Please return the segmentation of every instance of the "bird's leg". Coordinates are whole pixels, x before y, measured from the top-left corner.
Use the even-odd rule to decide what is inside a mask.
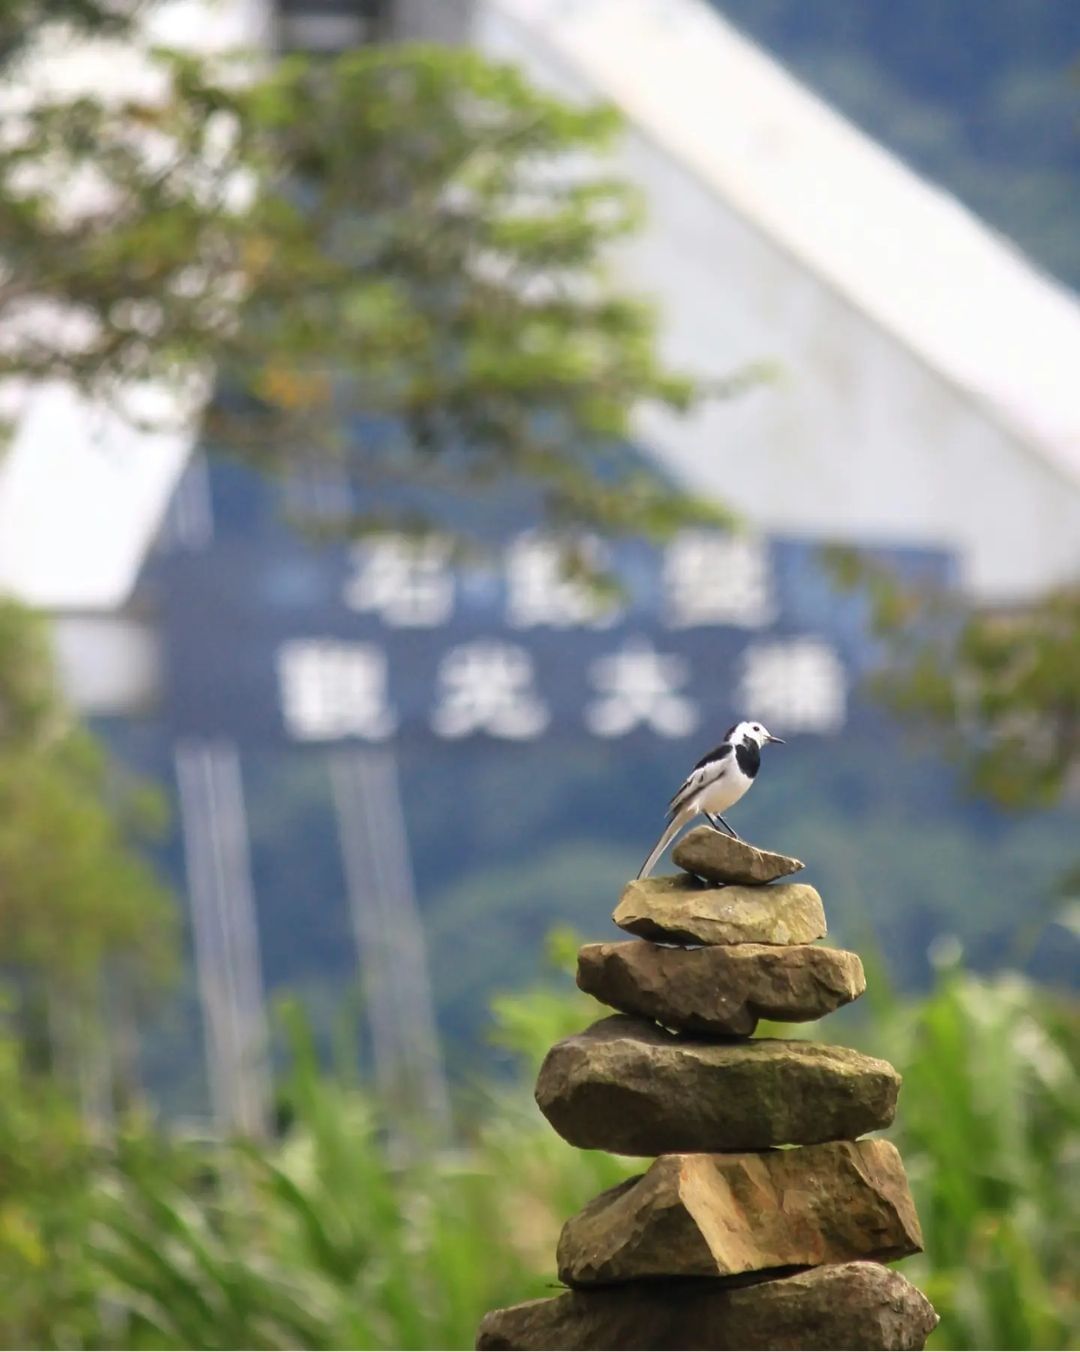
[[[707,814],[714,827],[719,830],[716,824],[718,820],[722,824],[733,839],[741,841],[741,837],[735,832],[720,814]]]

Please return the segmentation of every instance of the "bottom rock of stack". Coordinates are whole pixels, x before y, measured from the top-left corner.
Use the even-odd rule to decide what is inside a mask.
[[[873,1262],[856,1262],[816,1268],[788,1277],[737,1287],[706,1280],[642,1283],[567,1293],[490,1312],[480,1324],[478,1349],[611,1349],[685,1349],[689,1352],[771,1349],[921,1349],[938,1320],[932,1306],[919,1291],[898,1274]]]

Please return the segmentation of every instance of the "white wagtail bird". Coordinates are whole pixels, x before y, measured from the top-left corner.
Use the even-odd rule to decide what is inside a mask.
[[[760,722],[742,721],[730,728],[721,743],[698,762],[669,803],[668,810],[669,823],[641,868],[638,878],[649,876],[663,852],[680,829],[699,814],[705,815],[716,830],[722,825],[733,838],[741,839],[721,815],[745,795],[752,785],[760,767],[762,746],[769,743],[783,744],[783,739],[772,736]]]

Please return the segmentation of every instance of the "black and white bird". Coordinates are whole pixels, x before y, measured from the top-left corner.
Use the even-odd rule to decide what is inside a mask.
[[[772,736],[760,722],[741,721],[728,730],[722,742],[698,762],[671,800],[668,809],[669,822],[638,874],[639,878],[648,877],[675,834],[698,814],[704,814],[717,831],[722,825],[733,838],[740,838],[721,815],[742,798],[752,785],[760,767],[762,746],[769,743],[783,744],[783,739]]]

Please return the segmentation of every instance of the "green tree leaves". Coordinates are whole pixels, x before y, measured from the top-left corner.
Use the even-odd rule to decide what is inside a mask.
[[[164,811],[158,795],[109,764],[95,740],[75,722],[58,693],[44,621],[12,602],[0,602],[0,926],[6,972],[17,979],[27,1011],[56,1000],[89,1025],[106,967],[117,977],[122,971],[129,993],[168,977],[174,955],[175,920],[167,893],[133,845],[155,835]]]
[[[664,483],[624,447],[643,402],[684,412],[707,393],[698,377],[668,369],[656,354],[656,318],[645,300],[615,291],[604,274],[605,251],[640,222],[637,196],[603,166],[620,126],[608,108],[572,106],[532,87],[518,71],[459,48],[367,47],[327,61],[290,57],[261,72],[236,60],[212,63],[174,52],[141,51],[153,94],[90,90],[73,97],[23,95],[0,151],[0,325],[10,337],[0,355],[0,376],[71,379],[88,394],[115,400],[130,382],[159,379],[179,386],[213,368],[220,393],[208,416],[214,443],[271,470],[339,455],[370,490],[404,484],[439,491],[446,482],[473,492],[522,480],[537,485],[549,516],[566,527],[667,534],[682,521],[717,521],[718,512]],[[378,447],[355,434],[357,418],[379,421]],[[19,88],[13,55],[0,73],[9,90]],[[43,25],[49,6],[28,6],[28,19]]]

